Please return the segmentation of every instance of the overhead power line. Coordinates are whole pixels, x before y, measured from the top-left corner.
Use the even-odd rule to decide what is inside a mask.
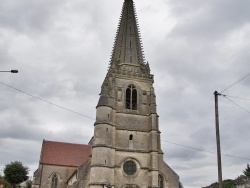
[[[70,109],[56,104],[41,98],[28,93],[12,86],[4,83],[2,82],[0,82],[1,84],[6,86],[17,91],[34,98],[41,101],[49,104],[62,109],[76,114],[90,119],[95,120],[94,118],[88,116],[72,110]],[[176,145],[190,149],[200,151],[209,153],[214,154],[216,154],[216,152],[209,151],[204,149],[192,147],[190,146],[179,144],[177,143],[164,140],[161,140],[161,141]],[[225,154],[221,154],[224,156],[236,158],[247,160],[250,160],[249,158],[242,157],[230,155]]]
[[[242,107],[238,104],[227,97],[227,95],[221,95],[224,97],[238,107],[243,110],[247,112],[248,113],[250,113],[250,111],[249,111]]]
[[[246,101],[250,101],[250,99],[248,99],[240,97],[232,96],[228,95],[224,95],[228,97],[244,100]]]
[[[56,104],[41,98],[28,93],[19,89],[9,85],[2,82],[0,82],[1,84],[6,86],[17,91],[29,96],[41,101],[57,107],[63,109],[81,116],[83,116],[90,119],[95,120],[94,118],[88,116],[75,111],[70,109]]]
[[[176,143],[164,140],[161,140],[161,141],[169,143],[175,145],[183,147],[194,150],[205,152],[212,154],[216,154],[218,153],[214,152],[203,149],[189,146]],[[246,160],[250,161],[250,158],[243,157],[231,155],[225,154],[220,154],[227,157],[237,158]]]
[[[220,92],[221,93],[222,93],[234,86],[243,80],[250,76],[250,73],[247,74],[238,80],[227,87]]]

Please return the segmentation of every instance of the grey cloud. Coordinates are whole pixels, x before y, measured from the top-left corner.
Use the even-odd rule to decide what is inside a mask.
[[[52,23],[51,22],[51,16],[55,15],[58,9],[58,1],[37,1],[25,0],[21,2],[19,1],[14,2],[5,0],[1,2],[0,10],[1,14],[0,19],[0,25],[3,27],[8,28],[15,31],[19,33],[21,32],[26,33],[39,32],[44,31],[48,29]]]
[[[37,141],[26,140],[12,139],[0,139],[1,147],[0,151],[1,153],[0,159],[1,163],[0,165],[3,166],[13,161],[19,161],[23,162],[23,164],[28,166],[29,168],[29,164],[36,163],[37,163],[37,160],[39,160],[40,150],[41,144],[41,140]],[[32,147],[26,147],[28,146],[34,146]],[[7,158],[3,156],[8,156]]]
[[[232,1],[223,0],[225,1],[207,1],[201,2],[195,1],[191,2],[186,2],[182,1],[181,3],[171,2],[173,6],[172,13],[176,16],[178,13],[182,20],[181,24],[177,25],[172,32],[174,36],[182,36],[191,37],[191,40],[204,39],[220,39],[217,37],[224,37],[229,33],[242,27],[249,22],[249,12],[246,8],[250,6],[249,1],[245,0],[237,1],[230,0]]]
[[[190,161],[204,157],[206,155],[202,152],[196,152],[198,151],[194,152],[193,150],[179,146],[181,148],[178,148],[178,146],[171,146],[176,148],[177,149],[171,150],[167,156],[170,158],[175,158],[175,160],[180,160],[188,162]]]
[[[38,120],[33,119],[32,111],[27,111],[27,109],[22,111],[21,109],[17,109],[15,105],[12,110],[7,110],[3,111],[0,117],[1,121],[1,127],[0,138],[2,139],[7,138],[11,138],[27,140],[33,140],[40,139],[48,134],[49,133],[43,132],[45,131],[36,125],[39,124]]]
[[[161,139],[180,144],[215,151],[214,104],[213,91],[221,90],[248,73],[249,61],[249,29],[246,24],[249,20],[249,1],[199,1],[195,0],[185,1],[172,1],[158,0],[152,5],[152,1],[138,0],[136,4],[146,57],[150,60],[149,64],[155,77],[155,84],[161,135]],[[0,24],[0,59],[2,68],[16,67],[20,71],[17,75],[1,74],[1,81],[41,98],[83,114],[95,118],[95,107],[98,101],[98,96],[108,65],[123,0],[113,2],[105,0],[91,1],[32,1],[26,0],[21,2],[3,1],[0,6],[1,13]],[[30,166],[38,163],[42,139],[81,143],[87,143],[93,134],[94,126],[94,120],[83,117],[40,101],[0,84],[0,105],[1,111],[0,118],[2,126],[0,126],[1,162],[5,164],[12,160],[20,159]],[[217,180],[216,173],[216,155],[194,150],[168,143],[162,142],[162,148],[167,162],[180,176],[182,182],[186,188],[206,186]],[[249,157],[248,145],[247,141],[249,125],[248,114],[225,99],[220,98],[220,116],[222,153]],[[224,178],[237,176],[245,166],[247,161],[228,157],[223,157],[224,168],[227,173]],[[246,79],[224,93],[236,96],[248,98],[249,79]],[[241,105],[250,111],[248,103],[237,101]],[[11,147],[18,147],[17,151],[12,153],[6,146]],[[232,170],[233,167],[239,171]]]

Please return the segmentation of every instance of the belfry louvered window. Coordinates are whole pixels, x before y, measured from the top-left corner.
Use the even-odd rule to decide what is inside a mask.
[[[132,85],[129,85],[126,90],[126,109],[135,110],[137,109],[137,92],[136,88]]]

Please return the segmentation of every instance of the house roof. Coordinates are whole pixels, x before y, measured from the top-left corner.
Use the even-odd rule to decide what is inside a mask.
[[[77,144],[71,143],[67,143],[51,141],[43,140],[42,150],[41,152],[40,163],[45,164],[57,165],[66,166],[79,166],[87,161],[91,153],[91,146],[89,145]]]

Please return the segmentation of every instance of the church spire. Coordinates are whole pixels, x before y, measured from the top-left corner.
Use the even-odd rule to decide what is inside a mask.
[[[139,29],[138,27],[137,18],[134,5],[133,0],[124,0],[124,2],[121,15],[120,20],[118,27],[114,45],[110,63],[110,70],[118,70],[129,71],[132,73],[140,73],[150,75],[150,70],[148,64],[145,63]]]

